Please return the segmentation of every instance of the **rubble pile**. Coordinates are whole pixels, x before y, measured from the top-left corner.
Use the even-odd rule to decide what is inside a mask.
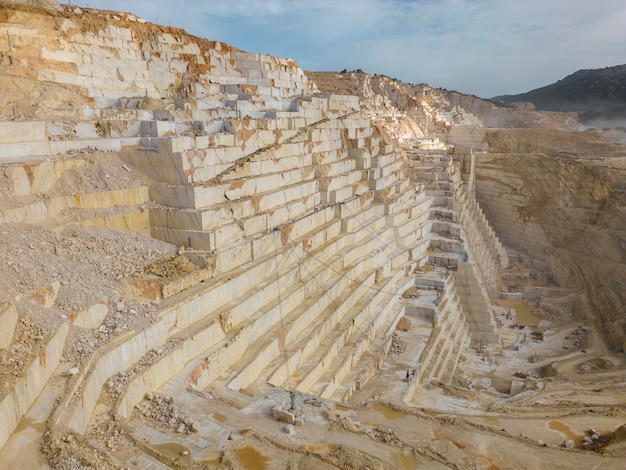
[[[163,427],[173,429],[177,433],[197,433],[200,429],[200,423],[196,420],[186,415],[182,410],[181,406],[177,403],[173,397],[167,397],[153,393],[148,393],[140,403],[136,407],[134,411],[135,419],[141,416]]]

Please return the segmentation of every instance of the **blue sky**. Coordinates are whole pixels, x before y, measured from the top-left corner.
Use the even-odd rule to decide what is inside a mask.
[[[626,63],[626,0],[135,0],[90,0],[70,3],[89,7],[132,12],[152,22],[181,27],[195,35],[225,42],[241,49],[295,59],[302,68],[312,70],[335,70],[360,68],[369,73],[384,74],[410,83],[423,83],[485,97],[523,92],[552,83],[579,69],[612,66]]]

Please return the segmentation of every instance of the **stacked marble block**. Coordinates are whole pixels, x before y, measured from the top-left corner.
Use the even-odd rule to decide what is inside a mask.
[[[237,219],[242,226],[256,227],[257,232],[248,234],[249,240],[234,237],[228,246],[216,249],[218,270],[206,295],[213,299],[213,306],[193,328],[193,337],[200,340],[204,352],[190,348],[182,363],[188,362],[188,381],[196,388],[203,389],[217,380],[236,390],[248,387],[261,377],[278,386],[292,386],[297,390],[316,393],[327,398],[345,399],[357,388],[364,385],[384,359],[395,326],[403,314],[403,307],[394,302],[394,292],[401,292],[415,281],[407,276],[412,266],[409,250],[424,250],[419,224],[428,204],[415,193],[396,191],[405,187],[393,158],[385,158],[390,149],[373,130],[371,122],[358,117],[334,119],[301,130],[290,143],[306,143],[305,151],[298,145],[279,158],[271,152],[290,147],[284,144],[251,155],[232,171],[221,172],[216,179],[230,182],[227,187],[231,200],[219,199],[227,213],[243,206],[250,212]],[[119,409],[124,416],[142,396],[146,387],[162,383],[178,370],[155,366],[129,388]],[[269,192],[256,190],[251,194],[241,193],[249,180],[268,177],[277,187]],[[296,184],[276,175],[277,168],[289,172],[293,166],[306,177]],[[388,179],[389,186],[369,190],[370,182],[378,173],[396,176]],[[311,182],[316,192],[302,197],[298,188]],[[282,207],[298,204],[303,214],[288,210],[277,219]],[[360,144],[363,151],[352,159],[350,148]],[[233,249],[249,246],[232,257]],[[310,199],[315,203],[309,211],[306,205]],[[352,172],[361,178],[352,180]],[[172,354],[186,355],[184,350]]]
[[[235,119],[225,122],[224,133],[205,136],[162,139],[157,153],[137,152],[124,157],[134,166],[163,184],[155,186],[152,192],[153,199],[166,207],[153,213],[153,235],[176,244],[214,252],[228,247],[233,241],[246,239],[273,228],[312,209],[321,203],[335,203],[368,192],[370,185],[376,185],[375,176],[383,170],[386,177],[393,172],[388,169],[369,169],[373,156],[360,159],[349,158],[349,151],[344,148],[344,135],[356,135],[356,127],[370,124],[367,120],[342,119],[326,120],[319,109],[310,109],[304,106],[298,112],[276,112],[276,118],[254,119]],[[378,145],[377,138],[363,135],[360,140],[370,142],[369,155],[391,150],[391,145]],[[387,156],[387,163],[396,174],[399,167],[393,154]],[[372,133],[371,128],[364,127],[361,133]],[[254,254],[249,250],[250,260]]]
[[[228,124],[233,134],[220,134],[203,137],[177,138],[162,140],[157,154],[149,153],[128,157],[129,162],[161,183],[153,188],[153,199],[163,205],[177,210],[153,211],[153,235],[177,244],[210,251],[222,249],[235,241],[272,228],[289,216],[294,217],[312,209],[319,201],[319,182],[314,179],[312,144],[301,139],[293,139],[301,129],[292,127],[291,118],[234,120]],[[262,215],[258,214],[275,208],[279,211]],[[220,206],[229,203],[227,210]]]
[[[418,322],[422,337],[429,331],[428,339],[422,347],[415,375],[412,376],[403,398],[406,402],[410,402],[419,387],[431,381],[448,382],[452,379],[459,356],[471,338],[472,317],[464,298],[464,284],[459,282],[459,271],[464,272],[466,253],[463,244],[459,239],[462,230],[457,221],[457,215],[452,208],[451,184],[447,171],[447,158],[431,157],[427,159],[413,159],[410,163],[414,172],[412,177],[424,182],[427,194],[431,195],[433,202],[428,214],[432,225],[428,237],[430,250],[423,260],[437,267],[432,271],[415,271],[417,289],[425,289],[418,297],[422,299],[413,303],[413,310],[421,318],[432,318],[432,326],[426,327],[427,321]],[[438,294],[434,294],[433,288],[437,289]]]
[[[81,20],[80,15],[70,16],[59,20],[60,31],[43,29],[26,31],[29,39],[46,39],[47,46],[42,49],[37,74],[37,79],[84,88],[100,107],[115,105],[120,99],[134,97],[161,98],[190,95],[199,98],[219,94],[269,96],[281,101],[284,97],[306,94],[310,89],[306,77],[294,61],[261,54],[242,52],[223,43],[197,39],[174,29],[167,31],[153,29],[147,32],[136,23],[126,26],[121,23],[108,25],[96,31],[81,31],[77,25]],[[23,45],[14,39],[10,29],[13,49]],[[48,49],[51,37],[56,39],[54,49]],[[29,66],[29,57],[24,57],[24,65]],[[23,29],[18,30],[24,36]]]
[[[167,30],[143,26],[134,15],[105,12],[96,13],[110,24],[89,30],[80,26],[85,17],[95,13],[76,13],[72,7],[60,6],[66,10],[62,16],[51,22],[49,16],[30,13],[31,29],[10,22],[2,25],[6,34],[0,35],[0,48],[11,52],[11,66],[2,65],[2,73],[20,77],[25,75],[42,83],[53,83],[68,88],[68,99],[83,96],[70,107],[59,107],[48,111],[53,121],[20,121],[19,117],[0,123],[0,161],[12,162],[68,154],[86,148],[117,152],[131,146],[156,147],[156,140],[144,137],[156,134],[148,125],[167,127],[155,113],[141,107],[156,109],[163,107],[189,109],[194,119],[170,123],[169,130],[174,134],[196,129],[195,122],[210,121],[221,115],[227,118],[257,113],[264,109],[288,111],[293,105],[288,98],[307,96],[312,88],[302,70],[291,60],[240,51],[224,44],[195,38],[175,29]],[[110,133],[102,138],[103,126]],[[33,43],[43,45],[39,48],[32,48]],[[208,119],[207,112],[215,115]]]
[[[452,185],[453,199],[453,204],[463,230],[466,248],[470,259],[475,264],[480,275],[480,280],[489,295],[493,296],[497,294],[498,274],[500,269],[506,269],[509,264],[507,253],[495,234],[477,202],[472,196],[468,195],[463,181],[458,163],[450,160],[448,171]]]
[[[36,351],[30,363],[25,365],[25,369],[21,375],[7,379],[7,383],[3,383],[0,389],[0,437],[0,449],[4,446],[17,427],[21,419],[32,405],[39,395],[58,366],[65,343],[65,339],[70,326],[66,323],[62,323],[58,329],[51,334],[46,335],[40,343],[36,345]],[[4,302],[0,306],[0,349],[10,349],[18,319],[17,312],[14,305]]]
[[[441,96],[441,91],[431,89],[428,95],[429,99],[434,106],[433,112],[435,121],[450,124],[454,124],[453,128],[459,125],[464,126],[470,126],[481,127],[483,123],[481,119],[477,116],[458,105],[451,103],[447,96]]]
[[[444,288],[442,297],[436,307],[433,328],[433,333],[425,350],[420,360],[419,380],[423,383],[434,380],[448,383],[453,376],[458,361],[458,357],[469,341],[470,337],[466,314],[457,291],[453,276],[448,276]]]
[[[484,286],[480,281],[480,277],[476,271],[476,264],[465,262],[458,265],[454,274],[456,288],[466,314],[472,340],[478,342],[494,344],[498,344],[500,339],[493,313],[493,309],[487,292]]]

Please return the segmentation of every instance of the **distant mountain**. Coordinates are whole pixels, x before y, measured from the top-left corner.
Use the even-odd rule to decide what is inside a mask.
[[[614,119],[622,119],[626,117],[626,64],[599,69],[580,70],[550,85],[521,94],[497,96],[492,99],[497,104],[507,104],[523,102],[531,102],[537,110],[544,111],[579,112],[581,120],[603,118]]]

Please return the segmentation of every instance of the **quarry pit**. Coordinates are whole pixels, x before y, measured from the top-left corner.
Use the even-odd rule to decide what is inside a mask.
[[[626,147],[580,126],[575,115],[499,107],[474,97],[358,72],[304,72],[293,60],[246,52],[223,43],[194,37],[177,28],[152,24],[132,14],[27,0],[0,5],[0,469],[229,468],[238,469],[585,468],[622,469],[626,458]]]

